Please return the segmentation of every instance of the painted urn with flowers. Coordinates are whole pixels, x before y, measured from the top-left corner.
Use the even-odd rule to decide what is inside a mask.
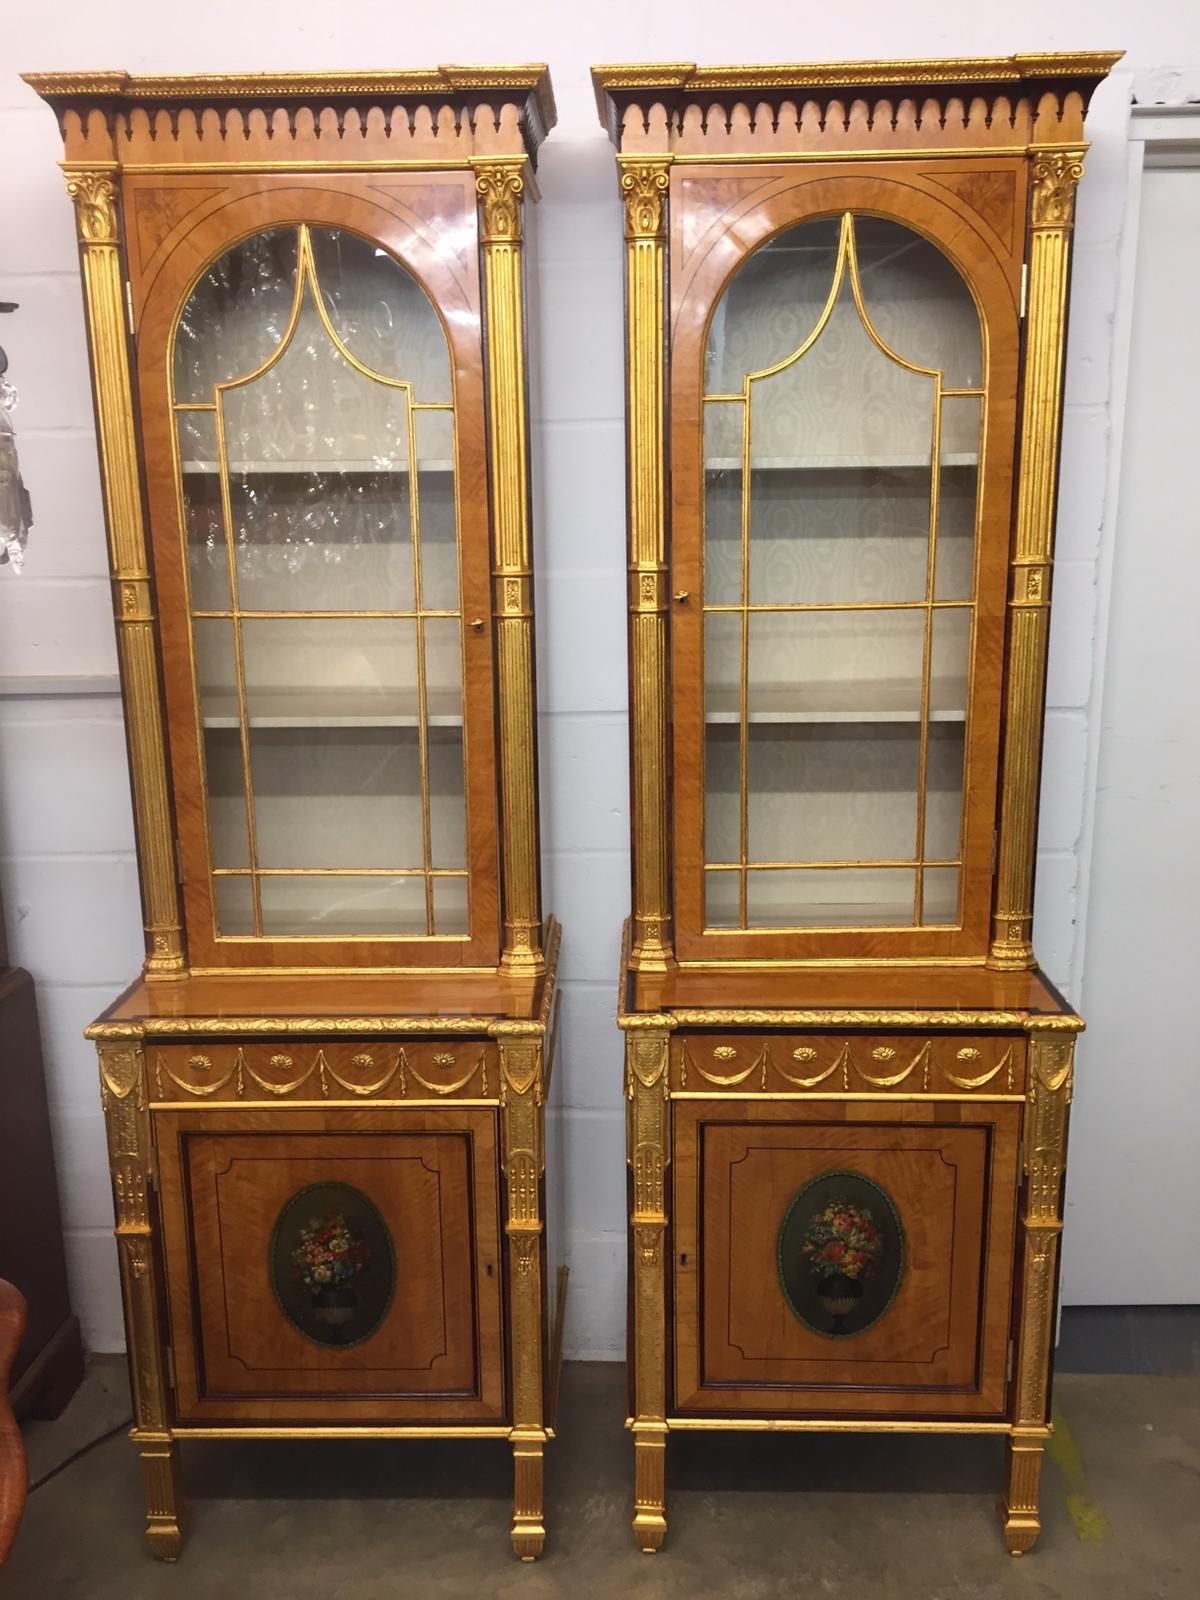
[[[358,1297],[352,1284],[366,1266],[367,1252],[361,1239],[352,1231],[343,1214],[329,1212],[311,1219],[302,1229],[292,1259],[303,1283],[312,1296],[313,1315],[329,1329],[330,1342],[338,1342],[358,1310]]]
[[[846,1318],[863,1295],[864,1284],[878,1269],[883,1257],[883,1238],[873,1212],[842,1197],[834,1197],[810,1220],[805,1234],[803,1252],[816,1283],[818,1301],[832,1319],[831,1334],[846,1333]]]

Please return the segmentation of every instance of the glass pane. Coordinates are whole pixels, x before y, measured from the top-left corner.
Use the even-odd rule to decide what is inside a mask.
[[[743,404],[708,402],[704,406],[705,501],[704,595],[707,604],[736,604],[741,602],[742,437]]]
[[[216,440],[215,412],[187,411],[178,414],[178,434],[184,523],[191,605],[196,610],[229,610],[232,605]]]
[[[217,928],[218,936],[253,936],[255,932],[252,880],[249,876],[242,877],[221,876],[214,878]]]
[[[927,860],[952,861],[959,859],[961,847],[965,722],[931,722],[928,739],[924,853]]]
[[[448,344],[440,320],[431,300],[409,271],[382,247],[342,229],[311,229],[310,233],[315,268],[327,312],[337,335],[354,359],[382,377],[410,382],[416,399],[429,403],[453,401]]]
[[[295,228],[266,230],[243,241],[210,265],[192,293],[176,328],[174,351],[174,391],[176,402],[211,402],[213,386],[253,372],[277,350],[286,337],[294,306],[298,235]]]
[[[707,722],[737,722],[739,718],[741,663],[742,618],[740,613],[708,612],[704,621],[705,717]]]
[[[265,869],[421,869],[423,860],[419,748],[416,728],[255,726],[252,719],[251,752],[258,866]]]
[[[835,722],[915,720],[920,717],[925,623],[924,609],[834,612],[751,613],[750,622],[749,673],[749,716],[751,722]]]
[[[459,877],[436,876],[432,880],[434,915],[434,932],[440,936],[466,934],[468,930],[467,899],[467,880],[465,876]]]
[[[956,925],[960,922],[959,901],[959,868],[940,868],[926,867],[923,874],[922,923],[926,925]]]
[[[968,608],[936,609],[932,614],[932,639],[930,669],[930,716],[935,721],[965,721],[968,689],[969,656],[972,610]]]
[[[750,862],[914,860],[920,744],[919,724],[913,723],[858,724],[800,723],[751,726],[749,742],[749,858]]]
[[[940,470],[935,598],[941,600],[970,599],[974,590],[974,558],[982,400],[977,397],[944,397],[941,407]]]
[[[706,894],[705,926],[712,928],[735,928],[739,926],[739,888],[741,877],[740,871],[716,871],[710,870],[705,872]]]
[[[901,358],[913,364],[941,370],[944,388],[979,388],[983,382],[980,316],[967,283],[947,257],[929,241],[898,223],[875,217],[855,216],[855,242],[863,294],[869,316],[882,341]]]
[[[870,927],[888,925],[912,925],[914,917],[915,869],[814,868],[806,869],[751,871],[748,875],[748,922],[754,927]]]
[[[333,875],[267,876],[260,879],[264,936],[346,937],[363,936],[390,937],[423,936],[427,933],[424,879],[422,875],[402,877]]]
[[[738,862],[740,858],[740,731],[734,720],[706,723],[705,768],[706,794],[705,821],[705,860],[712,863]]]
[[[419,282],[389,252],[345,231],[301,228],[272,230],[229,251],[201,280],[182,319],[176,345],[176,399],[214,408],[177,412],[192,610],[231,615],[195,619],[195,644],[213,865],[224,873],[213,884],[222,931],[252,934],[271,936],[420,936],[467,931],[466,816],[453,389],[449,349],[440,318]],[[235,570],[229,574],[223,494],[227,494]],[[433,880],[432,868],[464,875]]]

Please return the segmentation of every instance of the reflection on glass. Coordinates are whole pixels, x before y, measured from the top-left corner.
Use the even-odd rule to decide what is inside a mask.
[[[453,389],[449,347],[440,318],[421,285],[389,252],[344,230],[294,227],[260,233],[226,253],[202,276],[177,326],[173,370],[198,693],[218,932],[227,936],[328,937],[466,935],[466,818]]]
[[[923,237],[895,222],[849,214],[795,225],[754,251],[731,278],[713,314],[706,353],[704,413],[704,647],[706,919],[711,928],[909,926],[957,917],[974,590],[974,554],[983,412],[983,340],[974,298],[951,262]]]

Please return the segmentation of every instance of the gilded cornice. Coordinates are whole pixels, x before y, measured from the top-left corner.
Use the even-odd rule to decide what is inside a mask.
[[[477,106],[507,102],[520,103],[527,146],[532,155],[555,123],[557,114],[547,65],[535,63],[491,66],[440,65],[435,68],[388,72],[355,71],[283,74],[251,73],[176,75],[135,75],[117,71],[33,73],[21,74],[25,82],[54,108],[61,124],[66,111],[102,110],[110,126],[138,106],[149,111],[214,108],[222,115],[234,107],[333,108],[340,114],[352,106],[362,111],[379,104],[388,114],[394,105],[420,101],[436,112],[445,104],[469,118]]]

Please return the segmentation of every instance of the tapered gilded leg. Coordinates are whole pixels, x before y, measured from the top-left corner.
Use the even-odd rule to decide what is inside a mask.
[[[634,1424],[635,1484],[633,1529],[636,1543],[644,1553],[656,1553],[664,1541],[667,1528],[665,1512],[665,1465],[667,1432],[665,1424]]]
[[[543,1323],[541,1181],[544,1165],[544,1122],[541,1035],[517,1034],[500,1037],[502,1163],[506,1181],[513,1425],[511,1434],[514,1456],[514,1517],[511,1542],[520,1559],[533,1561],[542,1553],[545,1536],[543,1517],[543,1450],[546,1437],[543,1390]]]
[[[632,1353],[633,1357],[635,1488],[634,1536],[639,1548],[649,1553],[657,1551],[665,1539],[666,1365],[666,1241],[665,1172],[669,1160],[668,1033],[660,1029],[636,1029],[627,1033],[628,1157],[633,1174],[632,1251]]]
[[[1025,1194],[1023,1223],[1024,1245],[1017,1339],[1013,1424],[1009,1441],[1006,1495],[1000,1507],[1005,1539],[1011,1554],[1020,1555],[1032,1548],[1040,1533],[1039,1482],[1042,1457],[1049,1434],[1049,1369],[1061,1218],[1061,1200],[1075,1035],[1081,1024],[1074,1018],[1058,1020],[1057,1028],[1030,1028],[1030,1085],[1025,1117]]]
[[[151,1551],[158,1559],[173,1562],[179,1557],[182,1542],[179,1521],[178,1464],[178,1446],[166,1437],[159,1441],[140,1440],[139,1445],[144,1481],[147,1515],[146,1537]]]
[[[514,1551],[523,1561],[532,1561],[542,1554],[545,1540],[544,1515],[543,1435],[526,1439],[515,1435],[513,1442],[514,1472],[514,1516],[512,1539]]]

